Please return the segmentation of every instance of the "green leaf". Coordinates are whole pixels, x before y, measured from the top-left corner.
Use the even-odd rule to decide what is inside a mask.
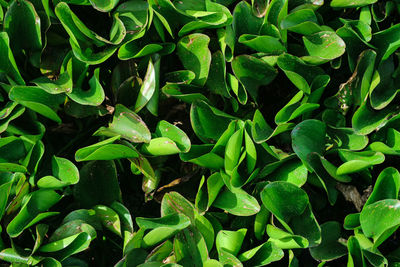
[[[364,104],[359,107],[354,114],[352,120],[352,125],[357,134],[365,135],[369,134],[378,128],[383,127],[386,122],[388,117],[392,114],[392,110],[389,108],[384,109],[379,112],[373,109],[369,106],[368,102],[364,102]]]
[[[233,191],[226,190],[218,194],[218,196],[213,203],[214,207],[220,208],[234,215],[239,216],[250,216],[256,214],[260,211],[260,207],[256,199],[252,196],[245,192],[244,190],[238,188]]]
[[[176,229],[183,229],[190,225],[190,219],[186,216],[180,213],[171,213],[173,214],[166,215],[160,218],[149,218],[137,217],[136,220],[137,225],[141,228],[146,230],[149,229],[155,229],[161,227],[166,227]]]
[[[361,213],[360,218],[361,227],[366,237],[373,238],[375,248],[379,246],[383,242],[391,235],[393,234],[400,225],[399,215],[400,209],[400,201],[396,199],[387,199],[378,201],[367,206],[363,209]]]
[[[16,82],[21,85],[24,85],[25,83],[19,71],[17,66],[12,52],[10,46],[10,39],[7,33],[5,32],[0,32],[0,71],[6,73],[6,74],[11,76],[12,79]]]
[[[78,149],[75,154],[75,160],[79,162],[79,161],[100,160],[110,160],[124,158],[133,158],[138,157],[138,153],[134,150],[126,145],[120,144],[113,144],[114,141],[118,140],[121,136],[115,136],[92,145],[82,148]]]
[[[384,30],[374,33],[373,36],[371,43],[375,46],[377,47],[379,53],[378,54],[378,58],[382,60],[382,61],[385,60],[400,47],[400,43],[398,37],[400,33],[400,24],[396,24]]]
[[[213,53],[211,62],[210,69],[206,84],[204,85],[211,91],[217,94],[227,97],[229,97],[229,89],[227,85],[226,76],[226,64],[224,56],[222,52],[220,51],[216,51],[218,52]]]
[[[184,132],[176,126],[164,120],[160,120],[162,121],[159,121],[156,127],[155,134],[160,137],[164,137],[168,138],[173,141],[180,150],[179,151],[184,153],[189,151],[191,146],[191,144],[190,140],[186,134],[185,132]]]
[[[347,8],[360,7],[372,4],[378,1],[376,0],[365,0],[349,1],[351,2],[344,0],[332,0],[331,4],[330,2],[331,7],[343,8]]]
[[[287,222],[293,217],[301,215],[305,210],[309,202],[307,194],[301,189],[291,183],[278,181],[268,184],[261,193],[261,199],[266,208],[273,214],[277,217]]]
[[[204,176],[202,179],[196,196],[195,203],[196,208],[201,211],[205,211],[208,210],[217,197],[224,184],[223,180],[219,172],[216,172],[208,177],[206,184],[206,186],[203,186],[204,182]]]
[[[99,78],[99,74],[100,70],[98,67],[97,70],[96,68],[92,77],[89,81],[89,85],[90,89],[88,90],[83,90],[82,88],[76,87],[70,92],[67,94],[69,98],[78,103],[84,105],[97,106],[101,104],[104,100],[105,98],[105,94],[102,86],[101,85]]]
[[[224,164],[225,168],[225,172],[229,175],[231,175],[235,167],[239,164],[239,160],[241,156],[241,152],[243,141],[244,131],[243,127],[242,129],[237,130],[229,139],[226,146],[225,153],[225,160]]]
[[[184,79],[186,78],[190,80],[188,80],[177,83],[167,83],[162,89],[162,91],[165,95],[174,97],[184,102],[191,104],[197,100],[202,101],[208,102],[208,100],[203,94],[199,92],[201,88],[189,84],[185,84],[186,82],[190,82],[192,80],[192,76],[188,77],[181,77]],[[189,73],[193,74],[193,79],[194,77],[193,71]]]
[[[79,172],[76,166],[70,161],[64,158],[57,157],[53,156],[52,161],[52,170],[55,177],[51,176],[46,176],[38,180],[37,184],[39,188],[47,188],[58,189],[70,185],[78,183],[79,179]]]
[[[11,248],[6,248],[0,252],[0,259],[14,264],[29,264],[34,265],[39,263],[41,259],[36,256],[23,256],[19,255],[15,249]]]
[[[301,236],[289,233],[270,224],[268,224],[266,228],[266,231],[269,237],[269,241],[277,246],[278,248],[283,249],[308,248],[309,244],[309,243],[307,239]]]
[[[240,1],[235,7],[233,11],[233,18],[232,25],[233,31],[237,39],[243,34],[258,34],[263,22],[262,18],[255,16],[249,3],[245,1]]]
[[[145,144],[141,147],[141,151],[144,153],[156,156],[161,156],[177,154],[181,152],[181,151],[177,146],[175,142],[174,142],[170,139],[166,137],[159,137],[151,139],[149,143]]]
[[[297,57],[289,54],[284,53],[278,57],[277,64],[285,73],[291,82],[299,89],[308,94],[312,93],[311,92],[311,86],[314,80],[320,75],[324,75],[324,72],[318,67],[312,66],[305,63],[304,61]]]
[[[238,258],[242,261],[251,266],[264,266],[269,264],[273,262],[281,260],[284,256],[284,254],[283,250],[279,248],[271,242],[267,242],[265,243],[260,245],[250,250],[246,251],[241,254],[240,254]]]
[[[218,233],[216,239],[216,246],[219,254],[222,249],[227,252],[231,254],[236,256],[240,250],[246,234],[248,230],[243,228],[236,231],[231,231],[223,230]]]
[[[324,123],[320,121],[316,120],[305,120],[300,123],[293,129],[291,133],[292,141],[292,146],[293,150],[307,167],[308,155],[313,152],[314,152],[320,155],[323,155],[325,151],[325,143],[326,127]]]
[[[238,41],[243,44],[249,47],[258,52],[277,54],[281,53],[286,52],[286,49],[281,42],[279,38],[276,38],[271,36],[265,35],[260,35],[244,34],[239,37]]]
[[[44,90],[48,93],[53,94],[58,94],[62,93],[69,92],[71,91],[73,86],[71,77],[70,76],[66,71],[59,76],[57,80],[53,81],[47,77],[43,76],[37,78],[32,81],[34,83],[39,87]]]
[[[180,39],[177,45],[177,53],[182,63],[185,68],[194,72],[196,76],[192,83],[195,85],[203,86],[207,79],[210,67],[211,61],[211,53],[208,47],[209,41],[210,43],[210,39],[207,35],[196,33],[184,37]]]
[[[300,187],[306,183],[308,174],[308,171],[306,167],[301,161],[297,160],[292,160],[285,163],[284,163],[279,167],[273,173],[269,175],[271,181],[284,181],[289,182]]]
[[[331,60],[341,56],[345,51],[346,46],[344,41],[334,32],[328,31],[323,31],[309,35],[303,37],[303,41],[306,49],[310,56],[316,57],[320,58],[324,60]]]
[[[74,186],[74,196],[79,203],[84,207],[91,207],[97,204],[103,204],[108,205],[115,201],[121,201],[121,193],[117,177],[116,167],[113,161],[91,161],[82,167],[80,171],[80,182]]]
[[[76,221],[72,221],[61,226],[56,230],[50,238],[50,242],[40,247],[39,251],[47,253],[58,258],[63,259],[67,258],[71,255],[78,253],[87,249],[89,246],[92,240],[96,238],[96,233],[94,229],[89,225],[81,221],[77,220]]]
[[[318,19],[316,15],[312,9],[299,9],[291,13],[282,20],[280,25],[282,29],[286,29],[286,30],[305,35],[310,35],[322,31],[322,27],[318,25]]]
[[[397,169],[392,167],[388,167],[383,170],[379,175],[375,183],[374,188],[371,194],[368,199],[365,203],[365,206],[371,204],[380,200],[389,199],[397,199],[399,194],[400,186],[400,175]]]
[[[341,257],[347,254],[346,246],[338,242],[338,240],[341,236],[341,225],[337,222],[333,221],[329,221],[321,225],[321,236],[322,240],[320,245],[312,248],[310,248],[310,253],[314,259],[328,261],[336,259]]]
[[[102,205],[97,205],[93,207],[96,216],[105,228],[116,234],[120,236],[122,236],[121,227],[121,222],[119,217],[117,213],[112,209],[106,206]]]
[[[382,153],[378,152],[370,151],[354,152],[342,150],[339,153],[339,155],[344,162],[343,164],[338,167],[337,171],[337,175],[342,175],[357,172],[368,168],[374,165],[380,164],[384,162],[385,157]]]
[[[191,105],[190,115],[191,123],[193,130],[200,139],[204,141],[217,140],[225,130],[228,126],[231,121],[235,118],[211,106],[203,101],[196,101]]]
[[[4,31],[7,32],[10,40],[10,47],[16,57],[22,57],[25,51],[28,55],[31,62],[34,66],[39,67],[42,48],[41,29],[41,20],[31,2],[24,0],[19,1],[13,1],[8,8],[4,18]]]
[[[175,44],[173,43],[163,43],[155,44],[153,43],[144,45],[140,40],[136,40],[138,41],[133,41],[126,44],[122,46],[121,47],[118,52],[118,57],[122,60],[127,60],[133,58],[138,58],[147,56],[152,55],[156,53],[163,55],[170,54],[175,50]]]
[[[254,100],[257,100],[259,87],[267,85],[272,82],[275,78],[277,74],[277,70],[264,61],[255,57],[248,55],[241,55],[234,58],[232,62],[232,69],[236,77],[241,83]]]
[[[30,194],[18,214],[14,218],[7,226],[7,233],[12,237],[16,237],[20,235],[25,229],[35,224],[44,218],[58,214],[58,212],[45,212],[60,200],[61,196],[56,193],[55,191],[46,189],[42,189],[34,192]]]
[[[119,0],[110,0],[112,1],[104,0],[90,0],[90,2],[94,8],[102,12],[108,12],[110,11],[118,4]]]
[[[261,112],[257,109],[254,114],[252,124],[251,130],[252,136],[255,142],[258,144],[262,143],[268,140],[271,136],[273,132],[273,129],[268,125],[263,116]]]
[[[9,95],[10,99],[50,119],[60,123],[61,119],[55,111],[58,107],[63,101],[65,97],[59,95],[55,95],[49,94],[43,90],[37,87],[23,86],[15,86],[10,90]]]
[[[360,135],[355,132],[354,129],[350,128],[328,128],[327,130],[328,134],[336,143],[338,148],[342,149],[355,150],[360,150],[365,148],[368,144],[368,137],[364,135]]]
[[[303,97],[304,94],[303,91],[299,91],[275,116],[275,123],[279,125],[285,123],[294,119],[304,114],[305,113],[310,112],[318,108],[320,104],[308,103],[301,103],[300,101]]]
[[[134,111],[137,113],[149,102],[155,91],[156,87],[156,78],[155,69],[152,60],[150,59],[149,61],[147,70],[137,99],[135,105]]]
[[[94,135],[116,136],[119,135],[123,138],[135,143],[143,143],[141,142],[149,143],[151,138],[151,134],[143,120],[133,111],[118,103],[116,106],[112,123],[110,123],[108,128],[101,127]]]
[[[0,177],[0,219],[2,218],[7,206],[9,196],[11,192],[11,187],[14,181],[13,181],[15,178],[15,174],[13,175],[9,173],[2,173]]]
[[[176,259],[176,261],[184,266],[188,265],[197,266],[203,266],[202,262],[204,262],[209,258],[206,244],[204,239],[200,232],[196,228],[192,227],[188,227],[176,235],[174,242],[174,252]]]

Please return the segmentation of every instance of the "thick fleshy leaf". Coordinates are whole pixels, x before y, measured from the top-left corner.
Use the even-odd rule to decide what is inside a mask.
[[[134,158],[138,156],[137,152],[131,148],[125,145],[121,144],[113,144],[113,142],[119,139],[119,136],[115,136],[92,145],[82,148],[78,149],[75,154],[75,160],[78,161],[101,160],[110,160],[124,158]]]
[[[98,106],[99,105],[103,102],[105,98],[105,94],[102,86],[101,85],[99,78],[99,74],[100,70],[98,67],[94,72],[92,78],[88,81],[90,89],[88,90],[83,90],[82,88],[76,87],[70,92],[66,95],[74,101],[82,105]]]
[[[262,143],[269,139],[273,132],[273,130],[267,123],[264,118],[262,114],[259,110],[256,110],[253,117],[253,121],[251,129],[252,136],[254,140],[257,144]]]
[[[334,221],[330,221],[325,223],[321,225],[321,236],[322,240],[320,245],[312,248],[310,248],[310,253],[314,259],[319,260],[329,261],[344,256],[347,252],[346,246],[338,242],[338,240],[341,236],[341,227],[339,223]]]
[[[380,58],[378,59],[386,60],[396,49],[400,47],[400,41],[399,43],[398,37],[400,33],[400,24],[396,24],[382,31],[378,32],[373,35],[372,41],[371,43],[376,46],[379,52],[378,57]]]
[[[157,156],[161,156],[177,154],[181,152],[181,151],[177,146],[175,142],[174,142],[170,139],[166,137],[159,137],[155,138],[152,138],[149,143],[145,144],[141,147],[141,152],[143,153],[152,155]]]
[[[79,172],[76,166],[70,161],[64,158],[56,157],[54,156],[52,159],[52,169],[54,177],[52,176],[46,176],[38,180],[37,185],[41,188],[51,188],[56,189],[64,187],[70,185],[78,183],[79,179]]]
[[[108,12],[110,11],[118,4],[119,0],[110,0],[112,1],[106,0],[90,0],[90,2],[94,8],[100,11],[104,12]]]
[[[206,144],[204,145],[192,145],[190,151],[186,153],[181,153],[180,156],[181,160],[185,161],[186,162],[191,162],[200,166],[208,168],[215,170],[219,170],[224,167],[224,158],[217,154],[212,152],[213,146],[214,145],[210,145]]]
[[[242,261],[251,266],[264,266],[269,264],[272,262],[278,261],[283,258],[284,254],[283,250],[276,246],[274,243],[270,242],[266,242],[266,243],[260,245],[250,250],[246,251],[241,254],[240,254],[238,258]]]
[[[262,18],[255,16],[249,3],[245,1],[240,1],[235,7],[233,11],[233,20],[232,24],[233,32],[237,39],[244,34],[258,34],[263,22]]]
[[[334,32],[328,31],[324,31],[308,35],[303,37],[303,41],[306,49],[310,55],[314,57],[318,57],[325,60],[331,60],[341,56],[345,51],[345,44],[343,40]]]
[[[4,31],[7,32],[10,39],[10,47],[16,57],[20,57],[23,56],[23,51],[28,52],[29,59],[33,65],[38,67],[40,64],[40,59],[42,47],[41,30],[41,20],[36,11],[32,3],[25,0],[17,2],[17,1],[12,2],[8,8],[4,18]],[[25,38],[20,38],[21,34]]]
[[[320,121],[316,120],[305,120],[297,125],[291,132],[292,142],[292,146],[293,150],[302,161],[306,165],[308,155],[313,152],[323,155],[325,150],[325,143],[326,127],[324,123]]]
[[[316,15],[312,9],[300,9],[291,13],[287,16],[281,21],[281,28],[286,29],[293,32],[305,35],[310,35],[321,31],[323,29],[318,25],[318,20]]]
[[[286,52],[286,49],[280,41],[279,39],[271,36],[265,35],[258,35],[244,34],[243,36],[242,34],[238,40],[240,44],[241,43],[249,47],[258,52],[277,54],[281,53]]]
[[[310,112],[318,108],[320,104],[308,103],[302,103],[300,102],[304,95],[303,91],[299,91],[279,112],[275,115],[275,123],[280,124],[282,124],[292,120],[304,114],[305,113]]]
[[[189,151],[191,146],[191,144],[190,140],[186,134],[186,133],[176,126],[164,120],[160,120],[162,121],[159,121],[156,127],[155,133],[160,137],[164,137],[168,138],[173,141],[180,150],[180,151],[184,153]]]
[[[119,217],[117,213],[112,209],[106,206],[102,205],[97,205],[93,207],[94,212],[95,210],[95,215],[105,228],[116,234],[120,236],[122,235],[121,228],[121,222]]]
[[[138,112],[149,102],[153,95],[155,91],[156,87],[156,78],[155,69],[152,61],[150,58],[148,65],[148,66],[145,77],[144,77],[142,85],[140,89],[138,97],[135,104],[135,109],[133,110],[137,113]]]
[[[117,104],[116,106],[114,115],[112,123],[110,123],[108,128],[101,127],[94,135],[116,136],[119,135],[124,138],[132,142],[136,143],[140,143],[144,142],[146,143],[150,142],[151,136],[150,132],[144,122],[136,113],[131,110],[120,104]]]
[[[196,33],[197,34],[192,34],[182,38],[177,45],[177,53],[182,63],[185,68],[194,72],[196,76],[192,83],[196,85],[203,86],[207,79],[210,67],[211,61],[211,53],[208,46],[210,39],[207,35]]]
[[[354,152],[344,150],[339,152],[339,155],[345,162],[337,168],[337,175],[342,175],[357,172],[368,168],[374,165],[380,164],[384,162],[385,158],[383,154],[379,152],[370,151]]]
[[[301,189],[291,183],[278,181],[269,184],[265,187],[261,193],[261,199],[266,208],[277,217],[287,222],[293,217],[301,215],[305,210],[309,202],[307,194]]]
[[[216,247],[219,252],[219,254],[222,249],[227,252],[231,254],[236,256],[240,250],[246,234],[247,233],[247,229],[240,229],[236,231],[227,231],[225,230],[221,231],[217,234],[216,241]]]
[[[47,217],[57,215],[59,212],[45,212],[60,200],[61,196],[52,190],[43,189],[34,192],[28,196],[28,198],[15,218],[8,224],[7,229],[7,233],[12,237],[16,237],[20,235],[25,229],[35,224],[41,220]]]
[[[74,195],[77,200],[84,207],[91,207],[97,204],[103,204],[108,205],[115,201],[121,201],[121,192],[117,178],[116,167],[113,161],[91,161],[82,167],[80,171],[80,182],[74,186]]]
[[[301,161],[297,160],[294,160],[286,162],[279,167],[273,173],[269,175],[269,179],[272,181],[284,181],[292,183],[300,187],[306,183],[308,174],[308,171],[306,167]]]
[[[222,52],[220,51],[216,51],[218,52],[213,53],[210,67],[209,75],[205,86],[211,90],[211,91],[226,97],[230,96],[228,91],[229,91],[226,79],[227,78],[226,69],[226,64],[224,56]]]
[[[333,7],[335,7],[340,8],[338,7],[345,8],[360,7],[372,4],[378,1],[376,0],[365,0],[349,1],[351,2],[344,0],[331,0],[333,1],[329,4]]]
[[[91,240],[96,238],[96,233],[93,227],[79,220],[75,220],[67,223],[59,227],[53,234],[50,238],[48,243],[40,247],[39,251],[47,253],[61,259],[65,259],[71,255],[78,253],[88,248],[90,244]]]
[[[371,204],[380,200],[389,199],[397,199],[399,194],[400,186],[400,175],[397,169],[392,167],[388,167],[383,170],[379,175],[375,183],[374,188],[371,194],[365,204],[365,206]]]
[[[369,106],[368,102],[364,102],[364,104],[359,107],[354,114],[352,120],[352,125],[354,129],[358,134],[365,135],[369,134],[378,128],[383,126],[392,113],[392,111],[389,107],[379,112],[373,109]]]
[[[367,237],[373,238],[374,242],[374,247],[378,246],[383,242],[391,235],[393,234],[400,225],[399,215],[400,211],[400,201],[396,199],[385,199],[371,204],[365,207],[362,211],[360,217],[361,227],[364,233]]]
[[[220,193],[213,203],[214,207],[220,208],[234,215],[241,216],[250,216],[255,214],[260,211],[260,207],[256,199],[252,196],[247,193],[243,190],[238,188],[233,191],[227,190]]]
[[[269,237],[269,241],[276,245],[278,248],[285,249],[306,248],[310,245],[307,239],[301,236],[292,234],[277,227],[270,224],[268,224],[266,228],[266,231]]]
[[[284,71],[286,75],[293,84],[299,89],[308,94],[312,93],[311,92],[311,86],[314,80],[320,75],[324,75],[323,71],[318,67],[312,66],[307,64],[299,58],[295,56],[286,53],[279,56],[277,61],[277,65]]]
[[[174,251],[177,262],[184,266],[188,265],[199,266],[209,258],[206,244],[204,239],[200,232],[196,228],[192,227],[188,227],[176,235],[174,242]]]
[[[264,61],[255,57],[248,55],[241,55],[234,58],[232,62],[232,69],[234,73],[237,78],[242,84],[248,93],[256,100],[258,96],[258,91],[260,86],[267,85],[274,80],[277,74],[277,70]]]
[[[10,40],[8,34],[5,32],[0,32],[0,70],[8,75],[10,75],[18,84],[22,85],[26,84],[25,83],[19,71],[17,66],[12,52],[10,46]]]
[[[286,182],[276,181],[268,184],[261,193],[261,199],[268,210],[275,215],[287,230],[292,232],[296,235],[299,235],[307,239],[311,248],[321,243],[321,230],[310,208],[308,196],[305,191],[290,183]]]
[[[0,177],[0,219],[2,218],[5,211],[9,196],[11,192],[11,187],[14,181],[13,182],[15,175],[8,173],[2,173]]]
[[[206,141],[213,140],[217,140],[225,130],[229,124],[235,117],[229,115],[211,106],[203,101],[197,101],[192,104],[190,112],[190,116],[192,127],[197,136],[202,140]]]
[[[20,104],[48,118],[57,122],[61,122],[61,118],[57,115],[56,110],[60,104],[64,101],[65,97],[58,95],[49,94],[43,90],[38,87],[22,86],[15,86],[10,90],[9,95],[10,99],[15,101]]]
[[[177,229],[183,229],[188,226],[190,225],[190,219],[186,216],[180,213],[172,213],[172,214],[164,216],[160,218],[146,218],[138,217],[136,218],[136,222],[139,227],[143,229],[155,229],[159,227],[167,227]]]

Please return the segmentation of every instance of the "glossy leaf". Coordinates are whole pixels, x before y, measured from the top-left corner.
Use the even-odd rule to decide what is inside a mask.
[[[15,218],[8,224],[7,229],[7,233],[12,237],[16,237],[20,235],[25,229],[35,224],[44,218],[58,214],[57,212],[47,212],[48,209],[58,202],[62,197],[55,192],[51,190],[44,189],[36,191],[30,195]]]

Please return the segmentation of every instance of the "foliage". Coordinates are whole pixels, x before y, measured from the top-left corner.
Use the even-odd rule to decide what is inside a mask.
[[[400,243],[397,230],[400,225],[400,175],[396,167],[400,153],[400,110],[399,106],[400,58],[399,0],[352,0],[250,0],[0,0],[0,262],[14,266],[208,266],[324,266],[400,266]]]

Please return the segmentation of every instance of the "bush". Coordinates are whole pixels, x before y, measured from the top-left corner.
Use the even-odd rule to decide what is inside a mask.
[[[310,0],[257,0],[245,1],[223,0],[0,0],[0,134],[0,265],[25,266],[266,266],[322,266],[327,262],[333,266],[396,266],[400,264],[400,251],[397,230],[400,225],[400,174],[396,168],[400,151],[400,113],[399,102],[400,65],[398,49],[400,45],[399,1],[355,0],[314,1]]]

